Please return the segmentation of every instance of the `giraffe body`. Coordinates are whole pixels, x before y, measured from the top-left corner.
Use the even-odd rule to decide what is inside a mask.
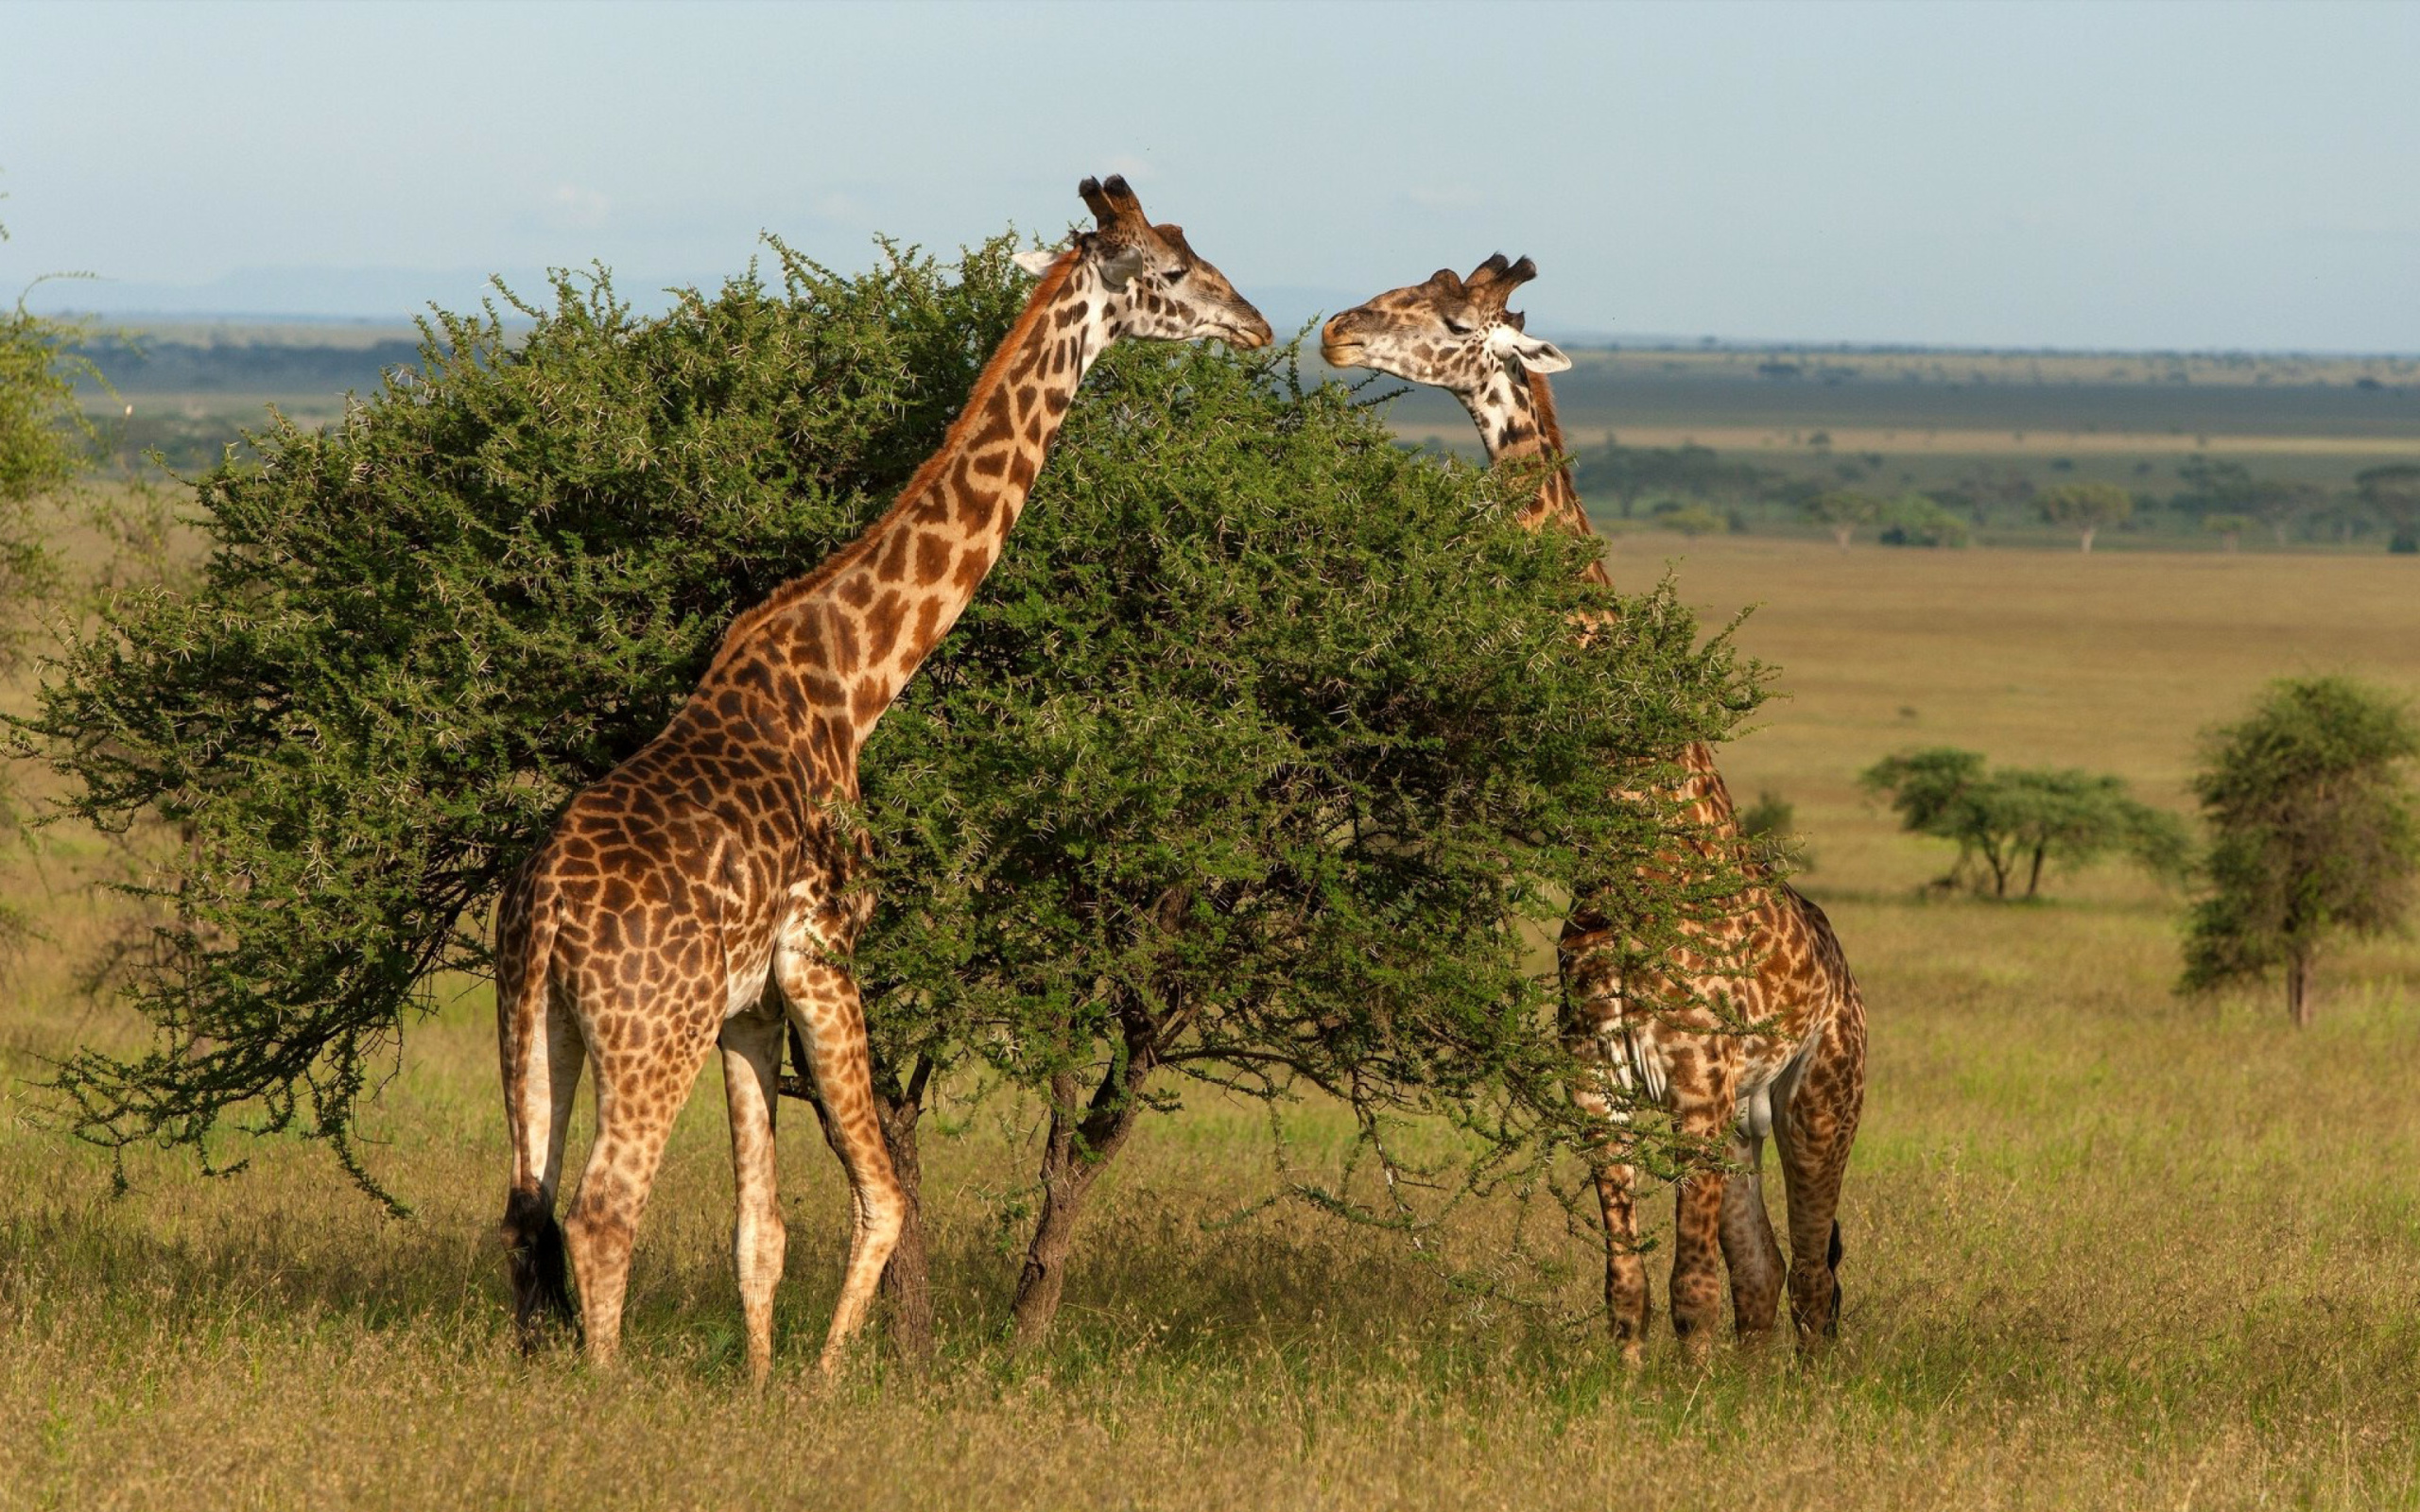
[[[846,958],[871,916],[873,898],[851,885],[866,855],[835,810],[857,796],[856,757],[876,722],[962,611],[1001,550],[1087,366],[1115,338],[1221,336],[1241,347],[1266,345],[1269,326],[1171,227],[1152,227],[1121,179],[1081,186],[1101,225],[1055,258],[935,454],[865,534],[735,620],[697,689],[653,742],[571,800],[549,837],[504,888],[497,914],[499,1044],[513,1166],[503,1228],[525,1345],[544,1310],[571,1313],[562,1263],[570,1260],[587,1349],[601,1364],[615,1357],[631,1245],[673,1122],[711,1051],[723,1053],[738,1202],[734,1245],[752,1378],[769,1369],[771,1306],[786,1246],[775,1190],[773,1125],[786,1019],[804,1048],[826,1137],[846,1171],[853,1211],[849,1259],[821,1363],[828,1372],[863,1318],[900,1227],[904,1200],[876,1125],[864,1017]],[[584,1065],[596,1070],[598,1133],[561,1228],[553,1216],[574,1097]]]
[[[1760,1189],[1764,1139],[1775,1140],[1788,1195],[1790,1249],[1785,1279],[1802,1348],[1836,1332],[1840,1298],[1838,1198],[1863,1102],[1865,1026],[1862,1000],[1829,920],[1809,899],[1752,870],[1749,886],[1720,921],[1691,926],[1703,947],[1685,946],[1658,968],[1684,1006],[1660,1006],[1667,995],[1632,992],[1612,962],[1620,924],[1581,906],[1566,919],[1559,948],[1572,1047],[1595,1074],[1574,1089],[1575,1101],[1615,1128],[1593,1164],[1606,1232],[1608,1323],[1627,1360],[1639,1358],[1649,1323],[1649,1288],[1637,1243],[1636,1170],[1624,1157],[1618,1087],[1669,1108],[1684,1134],[1725,1143],[1730,1167],[1693,1173],[1678,1186],[1670,1310],[1685,1351],[1703,1355],[1720,1314],[1720,1265],[1729,1268],[1736,1330],[1749,1339],[1773,1330],[1786,1267]],[[1495,256],[1463,279],[1447,269],[1334,317],[1322,330],[1322,354],[1335,366],[1361,366],[1452,390],[1470,412],[1495,463],[1537,459],[1547,465],[1524,524],[1594,534],[1566,470],[1547,374],[1570,364],[1504,305],[1535,268]],[[1681,753],[1680,799],[1717,846],[1737,840],[1737,813],[1708,747],[1694,742]],[[1721,1000],[1749,1031],[1727,1027],[1704,1000]],[[1590,563],[1592,579],[1609,583],[1600,561]]]

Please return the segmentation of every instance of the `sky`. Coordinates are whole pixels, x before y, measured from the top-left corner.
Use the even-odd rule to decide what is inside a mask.
[[[90,269],[99,281],[41,284],[36,307],[404,318],[428,303],[471,305],[491,274],[527,287],[549,266],[608,265],[626,292],[714,282],[744,269],[767,231],[832,266],[864,266],[881,232],[943,251],[1010,227],[1053,238],[1082,215],[1075,181],[1115,171],[1283,325],[1502,249],[1542,268],[1524,297],[1533,331],[1565,339],[1701,338],[2079,348],[2420,352],[2420,4],[1578,4],[670,5],[18,4],[0,22],[0,293],[54,270]]]

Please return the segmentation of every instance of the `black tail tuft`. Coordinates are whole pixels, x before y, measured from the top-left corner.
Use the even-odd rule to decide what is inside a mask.
[[[568,1289],[565,1249],[562,1231],[550,1207],[534,1192],[512,1193],[503,1225],[503,1236],[509,1258],[518,1330],[525,1352],[538,1346],[542,1313],[570,1323],[578,1320]]]

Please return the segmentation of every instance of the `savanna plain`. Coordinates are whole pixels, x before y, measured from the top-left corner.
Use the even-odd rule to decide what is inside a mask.
[[[1800,881],[1831,913],[1868,997],[1873,1044],[1865,1121],[1845,1194],[1842,1336],[1817,1359],[1719,1345],[1710,1369],[1685,1366],[1661,1322],[1645,1368],[1626,1375],[1605,1344],[1590,1236],[1504,1194],[1464,1202],[1425,1246],[1276,1202],[1266,1110],[1201,1088],[1144,1127],[1094,1198],[1052,1341],[1018,1356],[1001,1339],[1035,1137],[1035,1109],[962,1090],[925,1145],[942,1358],[920,1377],[873,1347],[833,1385],[811,1373],[846,1237],[841,1181],[802,1108],[782,1127],[790,1252],[770,1390],[747,1391],[728,1257],[731,1184],[716,1069],[691,1098],[638,1246],[623,1371],[597,1377],[568,1349],[517,1352],[494,1233],[506,1170],[488,997],[468,983],[413,1033],[382,1103],[372,1166],[415,1211],[398,1221],[349,1188],[322,1149],[265,1143],[244,1174],[213,1179],[182,1158],[135,1155],[114,1197],[107,1160],[44,1126],[43,1063],[75,1042],[138,1043],[139,1026],[76,992],[76,966],[114,926],[89,883],[102,856],[71,837],[9,886],[50,936],[18,955],[0,1001],[0,1504],[116,1506],[848,1505],[853,1507],[2366,1506],[2420,1503],[2420,952],[2395,940],[2333,955],[2316,1028],[2292,1031],[2281,997],[2174,998],[2180,896],[2116,868],[2054,877],[2044,902],[2002,905],[1923,890],[1950,859],[1864,801],[1854,774],[1893,749],[1956,744],[2003,762],[2118,771],[2148,800],[2184,809],[2197,730],[2235,713],[2270,676],[2338,669],[2420,693],[2420,562],[2385,556],[1857,550],[1786,539],[1621,537],[1612,565],[1627,585],[1668,569],[1715,627],[1750,603],[1743,645],[1782,668],[1779,698],[1721,759],[1743,802],[1769,789],[1792,802],[1814,865]],[[1351,1131],[1324,1108],[1283,1110],[1297,1159],[1332,1156]]]

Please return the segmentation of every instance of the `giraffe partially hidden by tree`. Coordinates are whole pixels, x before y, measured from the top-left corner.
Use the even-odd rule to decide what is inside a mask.
[[[1784,1267],[1759,1182],[1764,1138],[1774,1136],[1786,1182],[1791,1246],[1787,1283],[1802,1349],[1838,1332],[1839,1196],[1862,1105],[1865,1026],[1862,1000],[1830,924],[1816,904],[1751,866],[1750,885],[1720,923],[1697,927],[1704,950],[1685,949],[1660,968],[1681,1006],[1646,1002],[1664,993],[1626,992],[1614,961],[1622,925],[1581,905],[1565,922],[1559,950],[1574,1051],[1594,1072],[1574,1090],[1575,1100],[1614,1130],[1592,1162],[1606,1228],[1609,1324],[1626,1360],[1639,1359],[1650,1317],[1647,1278],[1637,1245],[1636,1170],[1624,1157],[1622,1109],[1612,1089],[1634,1089],[1668,1108],[1683,1133],[1709,1142],[1728,1134],[1729,1178],[1720,1168],[1692,1173],[1678,1187],[1670,1307],[1685,1351],[1703,1357],[1720,1314],[1717,1248],[1730,1271],[1736,1325],[1743,1339],[1770,1334],[1775,1321]],[[1526,334],[1524,317],[1504,308],[1513,288],[1536,275],[1529,258],[1510,264],[1498,253],[1463,279],[1447,268],[1332,318],[1322,330],[1322,355],[1336,367],[1363,367],[1454,391],[1474,418],[1493,462],[1537,465],[1543,480],[1522,522],[1594,535],[1570,477],[1547,374],[1570,367],[1561,351]],[[1738,843],[1736,810],[1707,746],[1695,742],[1680,754],[1685,779],[1677,797],[1718,847]],[[1712,1005],[1724,1002],[1747,1033],[1725,1027]],[[1598,560],[1587,568],[1594,581],[1610,582]]]
[[[769,1370],[772,1300],[786,1244],[775,1195],[774,1113],[786,1014],[803,1044],[826,1137],[847,1173],[854,1219],[845,1276],[821,1360],[828,1373],[862,1320],[898,1233],[904,1204],[877,1126],[859,992],[845,961],[873,905],[850,881],[865,857],[834,808],[857,794],[856,759],[874,725],[964,610],[999,554],[1089,364],[1120,337],[1221,338],[1241,349],[1267,345],[1270,326],[1172,226],[1152,226],[1120,177],[1079,187],[1098,223],[1063,252],[1023,259],[1041,281],[934,454],[867,532],[735,621],[695,692],[652,743],[572,800],[546,841],[504,888],[497,918],[499,1038],[513,1165],[503,1229],[525,1347],[533,1343],[542,1309],[569,1316],[564,1251],[577,1280],[586,1349],[599,1365],[615,1358],[631,1244],[672,1124],[714,1045],[723,1050],[737,1197],[735,1252],[753,1379]],[[562,1224],[553,1214],[574,1095],[584,1059],[596,1068],[598,1133]]]

